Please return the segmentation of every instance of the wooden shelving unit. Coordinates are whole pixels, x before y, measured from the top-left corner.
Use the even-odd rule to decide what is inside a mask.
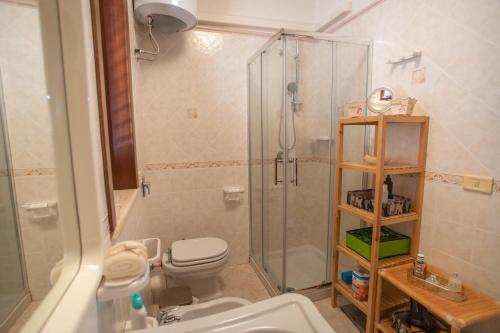
[[[456,302],[448,300],[420,286],[411,283],[407,278],[408,270],[412,268],[412,264],[407,264],[380,270],[377,283],[376,304],[380,304],[379,308],[384,308],[383,304],[385,296],[385,288],[389,286],[396,289],[424,306],[435,316],[440,318],[451,326],[451,333],[459,333],[466,327],[491,318],[500,316],[500,306],[494,299],[479,291],[469,286],[464,285],[464,291],[466,299],[464,302]],[[392,326],[390,318],[380,313],[377,308],[375,319],[375,326],[376,332],[391,333],[398,333]],[[438,274],[444,277],[448,277],[445,273],[434,267],[428,265],[427,268],[430,272]]]
[[[366,328],[367,333],[373,332],[375,328],[375,316],[376,310],[383,311],[407,303],[407,298],[398,294],[392,295],[379,303],[379,310],[375,308],[375,296],[377,288],[377,279],[379,269],[396,266],[412,262],[419,249],[420,228],[425,176],[425,169],[427,142],[429,127],[429,118],[424,116],[388,116],[381,115],[364,117],[343,119],[338,121],[337,128],[335,201],[335,224],[333,244],[333,271],[332,306],[336,307],[337,294],[341,294],[367,315]],[[400,124],[416,123],[420,125],[418,158],[416,165],[400,163],[384,164],[385,158],[386,136],[387,125],[391,123]],[[416,189],[414,205],[414,212],[388,217],[382,217],[382,200],[384,176],[389,175],[402,175],[405,174],[416,174]],[[345,126],[355,126],[372,125],[376,126],[375,140],[376,164],[370,164],[343,160],[344,130]],[[372,174],[374,178],[374,213],[354,207],[342,202],[342,180],[343,170],[347,170]],[[368,223],[373,227],[372,248],[370,261],[340,243],[341,214],[348,214]],[[398,256],[379,260],[379,244],[381,227],[404,222],[413,222],[413,229],[411,241],[411,250],[409,255]],[[370,272],[369,296],[368,301],[364,302],[354,299],[351,287],[339,279],[339,257],[342,253]],[[385,327],[381,322],[379,330],[384,331]]]

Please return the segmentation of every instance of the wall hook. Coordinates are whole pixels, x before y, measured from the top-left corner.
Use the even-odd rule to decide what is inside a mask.
[[[418,50],[414,50],[412,53],[406,56],[404,56],[397,60],[393,60],[391,59],[387,61],[387,64],[395,65],[401,63],[417,58],[421,57],[422,55],[422,51]]]

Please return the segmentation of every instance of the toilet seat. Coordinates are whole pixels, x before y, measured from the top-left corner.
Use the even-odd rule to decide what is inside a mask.
[[[194,265],[178,266],[171,263],[164,264],[168,274],[176,277],[185,276],[191,276],[192,274],[202,276],[215,274],[223,269],[224,265],[228,259],[227,255],[220,260]]]
[[[221,239],[213,237],[208,237],[204,238],[196,238],[177,241],[172,244],[171,251],[171,262],[173,266],[184,267],[193,266],[197,266],[209,263],[217,262],[225,259],[228,254],[228,246],[227,242]]]
[[[172,260],[172,264],[178,267],[182,267],[195,266],[208,263],[216,262],[222,260],[229,255],[227,249],[224,253],[216,257],[212,258],[203,259],[199,260],[195,260],[190,262],[180,262]]]

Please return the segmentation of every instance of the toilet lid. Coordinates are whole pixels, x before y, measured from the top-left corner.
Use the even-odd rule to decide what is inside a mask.
[[[205,238],[199,238],[176,241],[173,243],[171,248],[172,252],[172,262],[182,264],[203,261],[207,261],[207,259],[217,258],[223,256],[226,252],[227,254],[228,246],[227,242],[221,239],[213,237],[209,237]]]

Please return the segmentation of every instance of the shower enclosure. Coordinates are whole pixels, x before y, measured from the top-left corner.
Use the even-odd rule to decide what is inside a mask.
[[[361,41],[335,40],[328,36],[290,32],[282,30],[268,41],[248,62],[248,101],[250,212],[251,228],[250,236],[252,264],[276,294],[293,291],[305,291],[311,288],[325,285],[331,282],[331,250],[333,187],[334,143],[335,123],[337,118],[343,116],[345,103],[364,101],[367,93],[370,68],[370,43]],[[361,136],[359,144],[363,145]]]
[[[0,266],[2,269],[0,275],[0,332],[4,331],[4,324],[9,318],[15,309],[25,307],[30,300],[20,236],[19,226],[17,222],[17,216],[12,164],[8,137],[6,131],[6,117],[3,99],[3,92],[1,70],[0,72],[0,203],[1,207],[0,212],[0,241],[4,248],[0,255]]]

